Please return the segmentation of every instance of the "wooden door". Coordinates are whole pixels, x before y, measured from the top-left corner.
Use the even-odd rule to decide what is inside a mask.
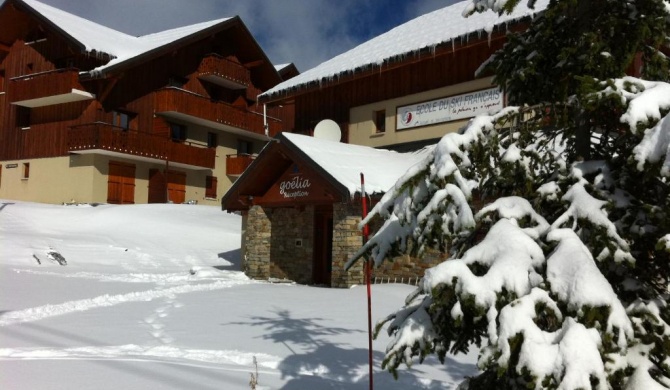
[[[107,202],[113,204],[134,204],[135,182],[135,172],[136,168],[134,164],[125,163],[114,161],[109,161],[108,186],[108,191]]]
[[[155,169],[150,169],[149,174],[148,202],[149,203],[166,203],[167,199],[166,179],[163,170]]]
[[[168,200],[174,203],[185,203],[186,181],[186,174],[182,172],[174,171],[168,171]]]
[[[169,171],[167,177],[167,183],[164,170],[154,169],[150,169],[149,174],[149,184],[148,203],[165,203],[168,201],[175,203],[181,203],[185,202],[186,182],[186,173],[175,171]]]
[[[332,206],[321,208],[316,208],[314,216],[314,241],[313,264],[313,283],[323,285],[331,286],[332,262],[332,249],[333,227],[333,217]]]

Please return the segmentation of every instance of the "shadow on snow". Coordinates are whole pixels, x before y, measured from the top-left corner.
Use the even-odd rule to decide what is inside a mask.
[[[358,389],[367,388],[369,379],[368,349],[353,347],[348,343],[336,343],[330,340],[335,336],[350,335],[353,337],[366,338],[368,333],[361,330],[327,326],[328,320],[323,318],[297,318],[292,316],[290,311],[282,309],[274,312],[275,316],[254,316],[247,322],[236,322],[232,324],[262,327],[266,330],[262,338],[285,346],[291,353],[278,366],[282,379],[288,380],[281,389],[286,390],[295,390],[312,388],[327,389]],[[378,351],[373,353],[374,383],[376,388],[391,389],[417,388],[422,389],[443,389],[450,384],[455,388],[460,379],[455,382],[443,382],[422,378],[423,370],[418,363],[411,369],[404,369],[399,372],[399,377],[396,381],[390,373],[380,370],[384,354]],[[461,378],[466,375],[471,375],[477,371],[474,365],[461,363],[447,357],[445,363],[453,377]]]

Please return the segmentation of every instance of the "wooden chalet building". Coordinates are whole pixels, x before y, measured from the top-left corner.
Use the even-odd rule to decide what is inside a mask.
[[[401,150],[413,150],[438,141],[445,133],[457,131],[477,114],[497,110],[505,104],[504,96],[488,76],[476,77],[475,72],[492,53],[503,45],[507,31],[521,29],[528,18],[545,7],[549,0],[538,0],[533,11],[521,2],[514,13],[500,17],[492,12],[463,17],[462,13],[469,1],[460,2],[409,21],[264,92],[259,100],[269,106],[294,106],[296,116],[294,132],[302,134],[312,134],[315,125],[325,118],[339,123],[345,142]]]
[[[492,13],[474,15],[464,20],[461,14],[466,3],[462,2],[419,17],[292,78],[279,84],[260,95],[260,101],[271,107],[294,107],[295,123],[291,134],[279,134],[276,143],[268,144],[251,166],[224,196],[222,206],[224,210],[241,212],[243,216],[242,250],[244,271],[253,278],[286,278],[301,283],[345,287],[364,282],[360,262],[347,273],[343,265],[364,243],[358,224],[361,218],[360,187],[351,184],[359,179],[358,172],[365,172],[367,189],[369,181],[378,180],[373,189],[368,189],[377,198],[390,188],[401,175],[425,153],[424,146],[436,143],[445,133],[457,131],[477,114],[498,110],[504,105],[504,96],[488,77],[475,78],[475,70],[503,43],[508,29],[523,28],[521,23],[534,12],[520,4],[514,14],[501,18]],[[404,282],[421,277],[426,269],[444,260],[444,254],[436,253],[420,260],[403,256],[372,271],[378,280]],[[308,137],[323,119],[335,120],[342,135],[342,144]],[[281,196],[282,187],[306,181],[310,183],[309,190],[294,190],[299,196]],[[538,0],[537,5],[541,10],[546,0]]]
[[[258,279],[285,279],[304,284],[312,284],[336,287],[347,287],[364,282],[362,261],[345,271],[345,264],[364,242],[358,226],[362,216],[360,173],[365,175],[366,198],[377,200],[411,166],[425,159],[430,149],[405,153],[343,143],[293,133],[280,133],[262,151],[240,178],[222,198],[222,208],[230,212],[241,212],[243,216],[241,252],[243,270],[248,276]],[[417,276],[443,259],[439,254],[419,260],[403,256],[374,270],[374,276],[378,281],[417,282]]]
[[[264,117],[263,105],[257,102],[257,95],[298,73],[292,64],[275,68],[239,17],[215,20],[139,37],[127,35],[33,0],[5,0],[0,7],[0,198],[51,203],[71,202],[138,203],[195,201],[215,205],[269,138],[281,131],[293,128],[292,108],[272,107]]]

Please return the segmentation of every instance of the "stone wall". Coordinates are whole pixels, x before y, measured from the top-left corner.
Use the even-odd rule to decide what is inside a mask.
[[[279,208],[273,209],[271,220],[272,232],[273,236],[271,241],[270,256],[271,261],[270,270],[270,276],[275,278],[288,279],[303,284],[310,284],[313,280],[313,258],[314,206],[306,206],[302,208]]]
[[[355,284],[360,284],[364,283],[364,276],[362,262],[356,264],[348,271],[344,271],[345,264],[362,245],[362,232],[357,228],[361,220],[361,211],[359,203],[350,202],[348,203],[339,203],[333,205],[333,225],[332,270],[331,287],[348,287]]]
[[[313,284],[314,217],[315,207],[265,209],[259,206],[253,206],[247,214],[244,254],[242,268],[249,277],[257,279],[277,278],[290,280],[303,284]],[[345,264],[362,245],[363,241],[362,233],[358,228],[361,218],[360,204],[356,202],[333,204],[333,227],[331,287],[347,288],[353,285],[365,283],[363,268],[364,261],[360,260],[348,271],[344,271]],[[424,275],[426,269],[438,264],[446,259],[446,254],[431,252],[420,259],[403,256],[396,257],[391,261],[386,261],[378,268],[373,269],[372,282],[383,283],[392,282],[413,284]]]
[[[272,230],[271,220],[272,210],[263,208],[259,206],[254,206],[249,209],[247,216],[244,249],[241,251],[245,254],[242,260],[242,269],[247,276],[256,279],[267,279],[270,275],[270,254]]]
[[[379,267],[373,268],[371,278],[373,283],[398,283],[417,284],[424,274],[427,269],[435,266],[444,261],[449,255],[432,250],[427,250],[421,258],[411,257],[408,255],[403,255],[388,259],[382,262]],[[370,237],[382,226],[383,222],[380,217],[375,217],[370,224]]]
[[[423,276],[426,270],[437,265],[442,262],[448,257],[444,254],[435,252],[426,254],[420,258],[411,257],[408,255],[404,255],[393,258],[391,261],[385,261],[378,268],[374,268],[372,274],[372,283],[404,283],[416,285]]]

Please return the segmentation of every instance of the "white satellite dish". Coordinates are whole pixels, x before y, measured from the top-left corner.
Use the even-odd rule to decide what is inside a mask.
[[[324,139],[336,142],[339,142],[341,139],[341,131],[339,125],[335,121],[328,119],[324,119],[317,124],[314,129],[314,138]]]

